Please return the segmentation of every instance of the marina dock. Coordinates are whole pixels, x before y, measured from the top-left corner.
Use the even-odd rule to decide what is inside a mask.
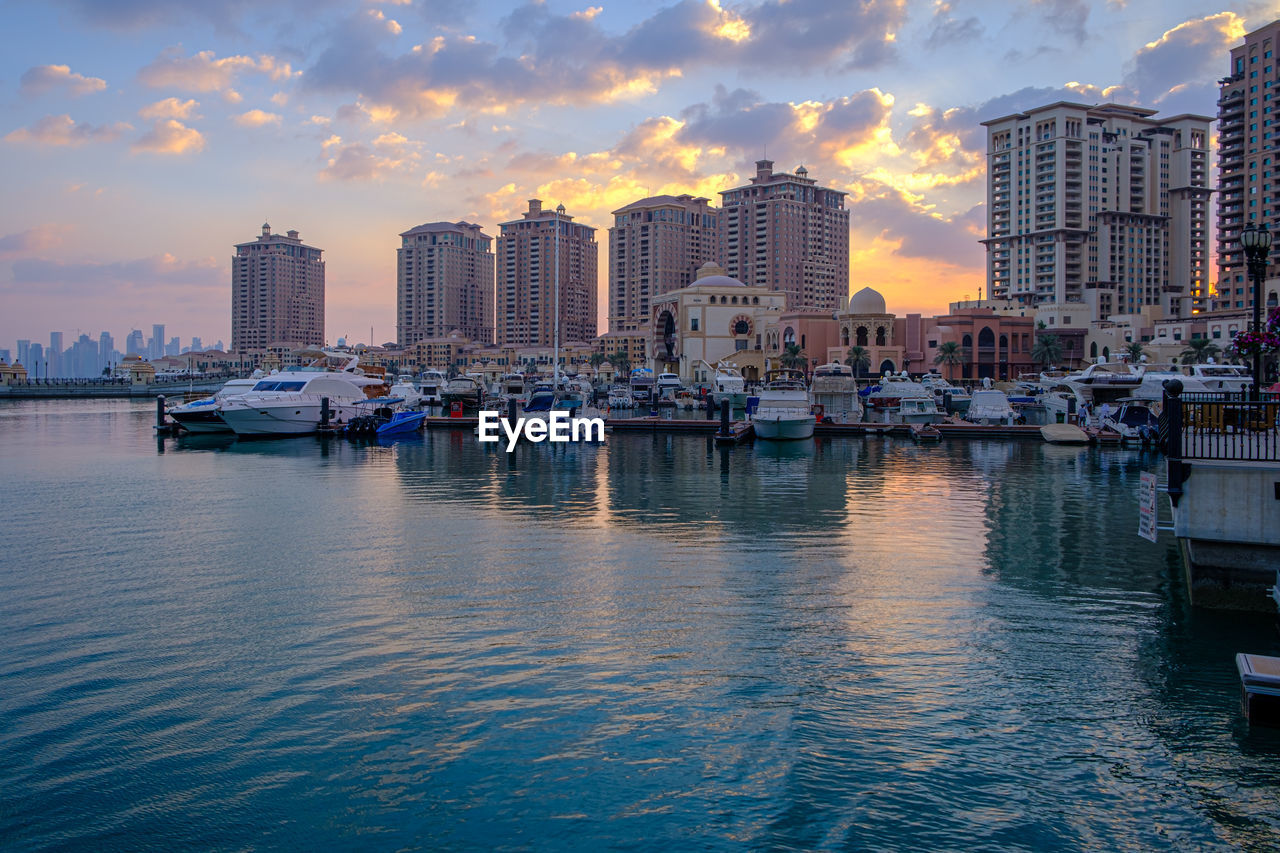
[[[649,432],[669,434],[693,434],[714,435],[720,428],[720,421],[715,419],[696,419],[644,416],[627,418],[605,418],[606,429],[612,432]],[[943,440],[953,438],[978,439],[1025,439],[1042,440],[1038,426],[961,424],[944,422],[933,425],[942,433]],[[910,424],[859,423],[849,424],[820,423],[815,426],[814,437],[842,437],[887,436],[911,439]],[[478,416],[451,417],[447,416],[433,416],[423,419],[424,429],[456,429],[474,431],[478,425]],[[737,441],[751,438],[749,421],[733,421],[731,427]]]

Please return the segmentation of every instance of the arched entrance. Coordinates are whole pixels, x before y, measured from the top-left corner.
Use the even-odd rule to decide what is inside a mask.
[[[880,374],[889,373],[895,373],[895,366],[893,360],[886,359],[882,361],[879,370]]]

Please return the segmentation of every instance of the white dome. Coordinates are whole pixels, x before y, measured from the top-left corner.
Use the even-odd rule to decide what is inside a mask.
[[[698,269],[694,283],[696,285],[731,286],[746,286],[740,281],[728,276],[723,268],[713,262],[709,261]]]
[[[849,303],[848,313],[856,315],[887,314],[886,302],[883,296],[875,290],[869,287],[864,287],[852,296]]]

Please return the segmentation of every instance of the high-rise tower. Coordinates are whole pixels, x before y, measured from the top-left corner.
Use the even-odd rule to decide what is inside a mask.
[[[402,245],[397,251],[397,297],[398,342],[404,346],[410,346],[425,338],[443,337],[456,330],[472,341],[488,344],[494,341],[493,293],[495,269],[491,238],[482,232],[480,226],[461,221],[456,223],[438,222],[421,225],[400,234]]]
[[[1218,243],[1218,278],[1216,308],[1252,309],[1253,293],[1239,241],[1241,230],[1248,224],[1264,225],[1274,233],[1280,230],[1280,62],[1276,61],[1280,42],[1280,21],[1275,21],[1244,36],[1244,43],[1230,50],[1230,73],[1218,81],[1220,88],[1218,107],[1219,154],[1217,239]],[[1266,278],[1274,278],[1280,271],[1280,250],[1273,249]]]
[[[260,351],[275,343],[303,346],[320,346],[324,345],[325,297],[323,250],[302,244],[298,231],[288,231],[286,235],[272,234],[269,224],[263,224],[261,235],[254,241],[236,245],[232,265],[232,352]]]
[[[1207,177],[1209,118],[1189,114],[1156,120],[1154,110],[1113,104],[1093,105],[1060,102],[982,123],[988,130],[988,194],[987,281],[991,297],[1015,299],[1025,305],[1087,302],[1093,319],[1134,312],[1144,305],[1162,305],[1169,314],[1188,314],[1203,307],[1207,291],[1209,186]]]
[[[500,224],[500,234],[497,240],[497,283],[496,338],[499,345],[551,347],[554,341],[556,286],[556,245],[559,249],[560,342],[593,340],[597,334],[597,246],[594,228],[577,223],[559,207],[556,211],[542,211],[541,200],[531,198],[528,210],[520,219]]]
[[[771,290],[785,292],[789,310],[839,310],[847,303],[849,284],[849,213],[844,207],[845,192],[819,187],[802,165],[792,175],[773,172],[773,161],[761,160],[756,162],[757,174],[747,185],[721,192],[724,266],[728,275],[749,285],[768,286]]]
[[[635,331],[648,324],[650,303],[658,297],[692,283],[699,268],[709,261],[720,262],[720,211],[708,205],[708,199],[686,195],[665,195],[641,199],[613,212],[614,224],[609,230],[609,329],[614,332]]]

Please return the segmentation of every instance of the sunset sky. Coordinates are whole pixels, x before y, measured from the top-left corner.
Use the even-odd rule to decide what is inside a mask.
[[[48,344],[48,331],[112,332],[120,349],[129,330],[165,322],[168,335],[230,341],[230,260],[233,244],[253,239],[264,220],[326,251],[328,339],[395,341],[396,234],[423,222],[466,219],[497,235],[497,223],[516,217],[535,196],[596,228],[604,276],[610,211],[646,195],[689,192],[720,201],[716,191],[744,183],[765,151],[781,171],[804,164],[819,183],[847,191],[852,225],[851,292],[869,284],[886,294],[891,312],[939,312],[984,284],[984,120],[1054,100],[1133,103],[1173,113],[1216,115],[1216,79],[1228,72],[1227,52],[1246,33],[1280,16],[1277,3],[1236,3],[1217,13],[1185,0],[904,3],[875,0],[631,0],[627,3],[302,0],[0,0],[5,49],[0,55],[0,145],[5,203],[0,206],[0,349],[26,337]]]

